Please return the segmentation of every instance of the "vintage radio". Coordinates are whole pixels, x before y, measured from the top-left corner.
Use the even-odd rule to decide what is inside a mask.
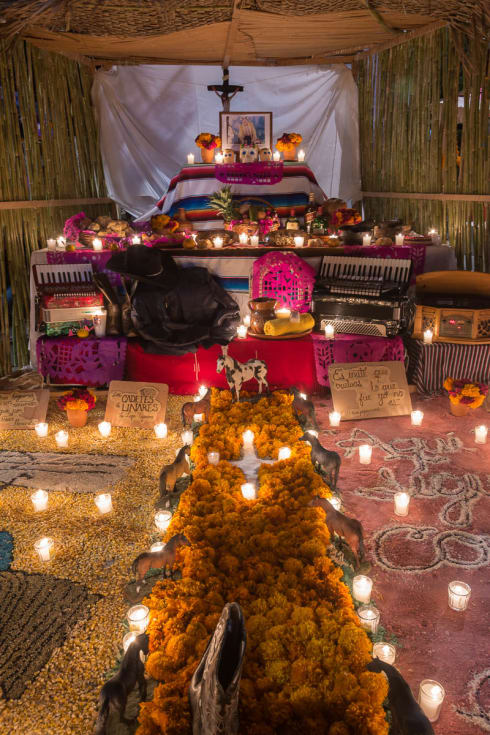
[[[62,265],[33,265],[33,274],[36,290],[37,318],[37,324],[56,324],[72,322],[81,322],[92,319],[95,314],[99,313],[103,305],[103,296],[93,282],[92,264],[64,264]]]
[[[490,274],[466,271],[440,271],[422,274],[416,278],[416,312],[412,337],[421,339],[425,330],[430,329],[433,333],[433,341],[449,342],[490,343]]]

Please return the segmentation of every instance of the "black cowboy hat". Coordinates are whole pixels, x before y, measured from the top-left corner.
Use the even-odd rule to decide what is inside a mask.
[[[115,252],[107,263],[106,268],[115,272],[134,279],[145,282],[168,291],[175,287],[179,279],[179,268],[170,255],[161,252],[160,250],[142,245],[131,245],[125,251]]]

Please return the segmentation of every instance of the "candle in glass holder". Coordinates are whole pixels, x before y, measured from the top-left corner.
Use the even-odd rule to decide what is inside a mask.
[[[341,414],[337,411],[333,411],[329,413],[329,421],[330,425],[334,427],[338,427],[340,423],[341,418]]]
[[[359,460],[361,464],[366,464],[366,465],[371,463],[372,453],[372,446],[365,444],[359,446]]]
[[[245,450],[253,448],[254,436],[254,432],[249,429],[242,434],[243,445],[244,449]]]
[[[48,432],[48,424],[44,422],[41,422],[36,424],[34,428],[36,433],[38,437],[42,438],[47,436]]]
[[[423,333],[423,340],[424,344],[432,344],[433,338],[433,331],[430,329],[426,329]]]
[[[396,656],[396,650],[394,646],[388,643],[384,642],[378,642],[373,645],[373,658],[377,658],[393,666]]]
[[[137,245],[141,244],[141,237],[137,235],[136,235],[132,237],[132,245]]]
[[[353,597],[360,602],[367,604],[370,602],[373,583],[371,578],[367,576],[363,575],[358,575],[353,578]]]
[[[154,432],[157,438],[162,439],[166,438],[168,433],[167,425],[164,423],[159,423],[154,426]]]
[[[56,239],[57,247],[58,250],[65,251],[66,249],[66,238],[62,236],[58,236]]]
[[[195,156],[193,153],[189,153],[187,156],[187,163],[190,164],[194,164],[195,160]]]
[[[278,460],[285,460],[290,458],[291,456],[291,449],[288,447],[280,447],[278,451]]]
[[[48,503],[48,493],[41,488],[31,495],[31,500],[33,504],[35,513],[46,510]]]
[[[98,429],[102,437],[106,438],[110,435],[111,431],[111,423],[108,421],[103,421],[98,424]]]
[[[404,240],[404,235],[401,233],[399,233],[395,235],[395,242],[396,246],[403,246]]]
[[[451,581],[448,586],[448,604],[451,609],[459,611],[463,611],[467,609],[471,593],[471,589],[469,585],[463,582],[457,581]]]
[[[250,327],[251,322],[251,318],[250,314],[248,314],[244,316],[243,322],[244,324],[247,328]]]
[[[97,337],[105,337],[106,333],[107,313],[105,309],[101,309],[101,311],[93,315],[93,323],[95,335]]]
[[[301,392],[300,391],[299,396],[301,399],[306,401],[307,399],[307,394],[303,393],[305,392]]]
[[[182,443],[183,441],[184,446],[191,445],[192,445],[193,441],[193,432],[190,430],[185,430],[181,435]]]
[[[195,413],[193,416],[193,421],[196,423],[200,423],[204,421],[204,413]]]
[[[218,164],[222,164],[224,160],[224,156],[222,152],[217,152],[215,155],[215,162]]]
[[[369,233],[365,233],[363,236],[362,241],[363,239],[363,246],[367,246],[371,245],[371,234]]]
[[[35,549],[39,556],[40,561],[49,561],[51,557],[52,550],[54,545],[53,539],[49,537],[43,537],[35,543]]]
[[[204,385],[200,385],[198,392],[199,395],[201,399],[202,398],[207,394],[208,390],[208,388]]]
[[[48,250],[52,251],[56,250],[56,246],[57,242],[56,239],[52,238],[51,238],[47,240],[47,246]]]
[[[394,510],[395,514],[400,516],[404,516],[408,515],[408,512],[410,500],[410,495],[405,492],[399,492],[394,494]]]
[[[129,647],[135,640],[137,636],[137,633],[133,631],[134,632],[129,632],[124,635],[123,640],[123,651],[126,652]]]
[[[376,633],[377,631],[380,619],[380,614],[376,607],[369,605],[362,605],[357,610],[357,614],[362,628],[369,632]]]
[[[275,314],[276,318],[283,319],[289,319],[291,315],[291,310],[287,307],[281,307],[276,309],[275,310]]]
[[[486,443],[487,439],[488,430],[486,425],[480,425],[475,427],[475,442],[483,444]]]
[[[294,239],[294,243],[296,248],[300,248],[304,246],[304,236],[295,236]]]
[[[238,326],[237,330],[237,334],[238,338],[243,339],[247,338],[247,327],[242,324]]]
[[[66,447],[68,444],[68,440],[69,436],[67,431],[61,430],[55,434],[55,438],[56,442],[59,447]]]
[[[300,312],[296,310],[292,310],[291,313],[290,319],[291,323],[300,323],[301,319],[301,317]]]
[[[326,340],[327,339],[333,339],[334,337],[334,326],[331,324],[326,324],[324,330]]]
[[[256,498],[256,486],[252,483],[247,482],[241,485],[241,489],[242,495],[246,500],[252,500]]]
[[[251,247],[258,247],[259,245],[259,236],[257,235],[252,235],[250,238],[250,243]]]
[[[207,456],[208,458],[208,463],[212,465],[216,465],[218,464],[220,459],[220,455],[219,452],[215,451],[210,451]]]
[[[428,232],[428,233],[431,237],[432,243],[434,245],[440,245],[441,243],[440,237],[436,229],[435,228],[431,228]]]
[[[337,496],[331,496],[333,497],[327,499],[330,503],[335,509],[335,510],[339,511],[341,507],[341,499]]]
[[[424,416],[423,412],[419,410],[416,410],[411,412],[411,422],[413,426],[421,426],[422,424],[423,416]]]
[[[318,438],[319,433],[317,430],[311,429],[307,429],[306,432],[307,433],[311,435],[316,438]]]
[[[279,151],[275,151],[273,155],[273,159],[275,162],[279,162],[281,159],[280,153]]]
[[[92,244],[92,249],[95,251],[101,251],[103,247],[103,243],[101,239],[99,238],[94,238]]]
[[[156,527],[161,531],[166,531],[170,524],[172,519],[172,513],[169,511],[160,511],[155,514],[155,519],[154,517]]]
[[[162,542],[157,542],[153,544],[152,544],[149,551],[153,553],[161,551],[165,548],[166,544]]]
[[[243,232],[239,234],[239,243],[242,245],[247,245],[248,243],[248,237],[247,233]]]
[[[215,249],[221,249],[223,246],[223,242],[224,242],[222,237],[216,236],[218,237],[213,238],[213,244]]]
[[[130,631],[134,631],[138,634],[145,632],[149,623],[149,608],[143,605],[139,604],[133,606],[128,610],[127,615]]]
[[[437,681],[427,679],[420,682],[418,702],[422,710],[430,722],[434,722],[438,719],[442,705],[445,696],[445,692],[443,688]]]
[[[302,149],[301,148],[298,152],[298,160],[299,162],[303,162],[305,159],[305,151]]]
[[[111,512],[113,508],[112,503],[112,499],[111,494],[107,493],[102,493],[95,496],[94,501],[96,505],[99,510],[100,514],[105,514]]]

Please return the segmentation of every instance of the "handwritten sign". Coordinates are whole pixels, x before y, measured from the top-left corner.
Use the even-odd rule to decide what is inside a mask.
[[[26,391],[22,390],[12,391],[0,391],[0,430],[19,430],[32,429],[36,423],[45,421],[49,398],[49,389],[38,389],[40,390]]]
[[[333,401],[334,409],[340,413],[343,420],[405,415],[410,413],[412,409],[410,396],[403,363],[399,361],[385,362],[335,364],[329,365],[329,378]]]
[[[153,429],[154,425],[165,421],[166,407],[168,396],[168,388],[167,384],[123,381],[111,381],[106,406],[105,419],[115,426]]]

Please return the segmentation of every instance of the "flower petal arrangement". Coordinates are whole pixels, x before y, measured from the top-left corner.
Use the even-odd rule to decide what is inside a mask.
[[[210,133],[201,133],[195,138],[195,142],[198,147],[203,148],[207,150],[212,150],[221,147],[221,141],[220,137]]]
[[[58,407],[62,410],[83,410],[90,411],[95,407],[96,399],[96,395],[91,390],[84,388],[76,388],[62,394],[57,400]]]
[[[349,590],[341,580],[342,572],[326,554],[330,539],[322,511],[307,505],[314,494],[329,498],[330,491],[312,465],[309,445],[299,441],[303,432],[293,412],[291,395],[278,392],[253,404],[249,402],[232,403],[231,392],[213,389],[209,423],[202,426],[192,447],[193,481],[183,494],[165,538],[184,532],[193,546],[180,548],[176,556],[182,579],[158,582],[145,602],[150,609],[150,654],[146,663],[147,673],[158,681],[152,701],[141,704],[138,735],[180,735],[190,729],[191,716],[188,698],[188,686],[226,602],[237,601],[243,609],[248,639],[240,692],[240,732],[249,735],[301,734],[356,735],[388,735],[383,703],[388,690],[384,677],[365,670],[371,658],[371,641],[360,627]],[[228,461],[240,459],[244,430],[254,431],[257,456],[277,459],[280,446],[291,447],[291,458],[260,466],[257,500],[245,500],[239,489],[245,478],[241,470]],[[208,465],[208,451],[220,451],[219,464]]]
[[[450,402],[455,405],[461,404],[469,406],[472,409],[476,409],[482,405],[488,393],[488,386],[485,384],[472,382],[468,379],[455,379],[449,376],[444,382],[443,387],[448,391]]]
[[[297,133],[284,133],[276,142],[275,146],[278,151],[292,151],[303,139],[301,135]]]

